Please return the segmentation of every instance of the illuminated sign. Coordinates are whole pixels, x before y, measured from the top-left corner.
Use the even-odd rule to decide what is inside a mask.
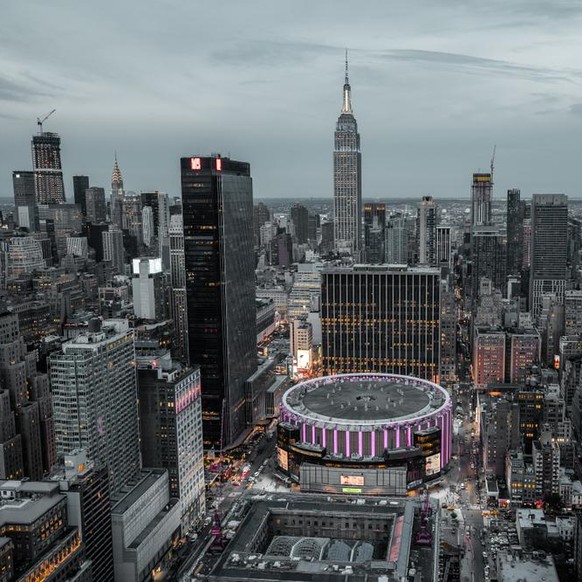
[[[278,447],[277,450],[277,456],[278,464],[281,469],[285,471],[288,471],[288,452],[283,449]]]
[[[434,475],[440,472],[441,468],[441,457],[439,452],[435,454],[427,457],[425,465],[425,473],[427,477]]]
[[[340,477],[340,485],[357,486],[364,486],[364,476],[342,475]]]
[[[560,355],[556,354],[555,356],[554,354],[554,368],[556,369],[560,369]]]
[[[194,170],[200,170],[201,168],[201,158],[195,157],[196,158],[191,158],[191,169]]]
[[[220,158],[216,158],[215,161],[215,165],[216,171],[222,171],[222,159]]]
[[[362,489],[360,488],[347,487],[343,487],[342,489],[342,493],[349,493],[347,494],[354,493],[362,493]]]

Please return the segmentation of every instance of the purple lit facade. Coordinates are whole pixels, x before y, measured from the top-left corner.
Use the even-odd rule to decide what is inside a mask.
[[[371,460],[382,456],[385,450],[392,450],[414,447],[414,433],[436,427],[441,429],[440,458],[441,470],[448,465],[452,452],[452,401],[447,391],[438,385],[426,380],[408,376],[388,374],[344,374],[309,380],[292,387],[284,394],[280,410],[280,420],[300,428],[302,443],[324,447],[335,456],[353,459]],[[302,404],[302,395],[316,389],[330,390],[334,383],[344,380],[405,384],[423,392],[429,397],[429,403],[416,412],[383,420],[357,420],[327,417],[309,410]]]

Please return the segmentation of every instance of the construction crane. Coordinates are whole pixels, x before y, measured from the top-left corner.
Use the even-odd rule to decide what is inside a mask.
[[[496,145],[494,145],[493,150],[490,166],[491,179],[493,182],[494,165],[496,150]]]
[[[43,125],[42,125],[50,116],[56,112],[56,108],[51,111],[42,118],[42,119],[37,117],[37,124],[39,127],[39,134],[43,134]]]

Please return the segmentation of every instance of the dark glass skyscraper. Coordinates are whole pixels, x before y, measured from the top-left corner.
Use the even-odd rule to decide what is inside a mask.
[[[75,175],[73,179],[74,203],[80,205],[82,212],[83,216],[86,216],[86,203],[85,192],[89,187],[89,177],[84,175]]]
[[[346,62],[345,81],[343,89],[343,102],[341,112],[337,122],[334,137],[334,152],[333,156],[334,176],[334,246],[339,252],[359,253],[362,242],[362,228],[361,224],[362,202],[361,167],[360,136],[358,132],[357,123],[353,114],[351,100],[351,88],[349,83],[347,55]]]
[[[32,143],[32,152],[33,170],[35,174],[35,179],[36,199],[38,204],[60,204],[65,202],[65,196],[60,151],[60,137],[57,133],[43,132],[38,135],[33,136]]]
[[[35,188],[35,176],[34,172],[28,171],[15,171],[13,174],[13,186],[15,207],[16,219],[17,224],[22,228],[26,228],[31,232],[37,231],[39,227],[38,210],[36,203]]]
[[[507,273],[510,275],[519,275],[521,272],[523,261],[524,231],[525,203],[520,200],[520,189],[511,189],[507,191]]]
[[[245,405],[244,382],[256,369],[256,317],[254,273],[252,181],[248,163],[213,156],[181,158],[181,167],[184,240],[188,322],[189,353],[191,364],[199,364],[201,369],[203,424],[205,448],[215,447],[221,449],[236,440],[245,427]]]

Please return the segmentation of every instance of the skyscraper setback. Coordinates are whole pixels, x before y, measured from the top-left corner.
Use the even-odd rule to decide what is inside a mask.
[[[249,164],[220,157],[182,157],[181,168],[184,241],[187,300],[189,355],[192,364],[199,364],[201,369],[203,424],[205,448],[215,447],[220,449],[236,440],[246,427],[244,383],[256,370],[256,320],[253,239],[253,214],[252,183]]]
[[[362,201],[361,166],[360,137],[351,104],[351,87],[349,83],[347,53],[346,56],[345,82],[343,89],[343,100],[341,112],[337,122],[334,137],[334,152],[333,156],[334,176],[334,245],[336,250],[346,253],[359,253],[362,241],[361,213]]]

